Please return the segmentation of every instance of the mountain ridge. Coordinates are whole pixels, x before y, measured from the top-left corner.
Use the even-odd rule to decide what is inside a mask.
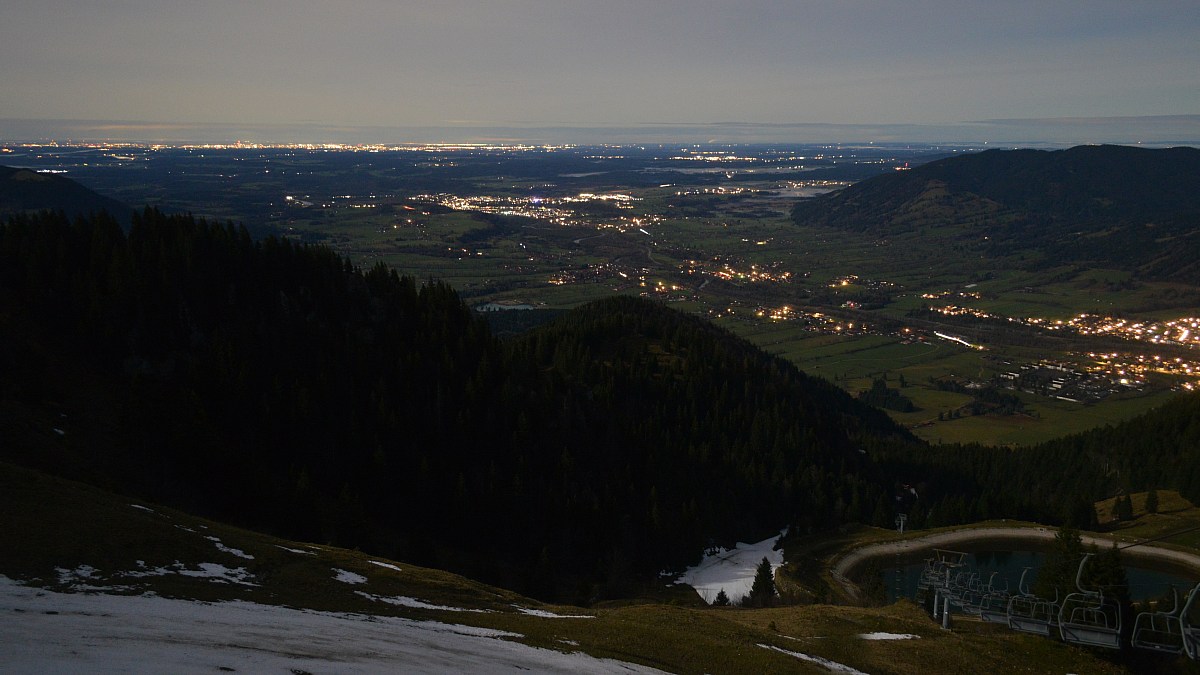
[[[1200,283],[1200,266],[1182,251],[1200,249],[1200,161],[1200,149],[1184,147],[1161,149],[1101,145],[1076,147],[1065,150],[992,150],[935,161],[904,171],[865,180],[839,191],[797,203],[792,212],[793,221],[799,226],[827,226],[891,237],[937,229],[939,235],[993,259],[1008,258],[1014,266],[1068,264],[1110,266],[1138,271],[1143,277]],[[1019,255],[1028,256],[1028,262],[1013,259]]]
[[[64,176],[21,168],[0,166],[0,219],[17,213],[46,210],[61,210],[72,216],[105,211],[127,226],[133,210],[119,201],[103,196],[75,181]]]

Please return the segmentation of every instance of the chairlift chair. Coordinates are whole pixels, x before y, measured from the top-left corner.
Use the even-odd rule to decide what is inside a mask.
[[[1180,613],[1181,627],[1184,650],[1187,656],[1193,660],[1200,660],[1200,622],[1193,623],[1192,611],[1194,607],[1200,610],[1200,583],[1190,593],[1186,602]]]
[[[1004,624],[1008,622],[1008,614],[1007,609],[1010,597],[1008,579],[1004,578],[1004,588],[999,588],[995,583],[997,572],[992,572],[987,585],[987,590],[980,604],[980,617],[984,622]]]
[[[1093,554],[1084,554],[1077,572],[1076,583],[1078,591],[1067,595],[1061,605],[1059,612],[1059,623],[1060,635],[1065,642],[1074,644],[1112,649],[1121,649],[1120,638],[1122,624],[1120,608],[1111,598],[1105,598],[1102,589],[1091,591],[1082,587],[1082,574],[1087,562]]]
[[[945,562],[936,558],[928,558],[918,581],[918,589],[922,590],[939,589],[944,585],[946,564]]]
[[[1059,607],[1057,593],[1053,601],[1042,599],[1030,592],[1026,579],[1031,568],[1025,567],[1018,585],[1018,593],[1011,596],[1007,606],[1007,622],[1010,630],[1049,637],[1053,628],[1058,624]]]
[[[1130,643],[1135,647],[1163,653],[1178,654],[1184,652],[1184,637],[1178,593],[1172,586],[1173,604],[1170,612],[1158,611],[1146,611],[1138,613]]]
[[[976,616],[980,616],[985,602],[991,591],[991,577],[986,585],[982,581],[982,577],[976,573],[972,573],[968,579],[967,590],[962,594],[961,601],[963,612],[969,615]],[[994,579],[995,572],[991,575]]]

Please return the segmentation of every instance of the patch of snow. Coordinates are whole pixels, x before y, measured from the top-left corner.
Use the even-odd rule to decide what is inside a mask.
[[[772,550],[778,536],[752,544],[738,543],[732,552],[721,549],[708,553],[698,565],[689,568],[675,582],[691,585],[706,602],[711,604],[722,589],[732,603],[737,603],[750,592],[757,567],[765,556],[770,563],[773,571],[784,561],[782,551]]]
[[[585,618],[590,619],[596,617],[593,615],[562,615],[553,613],[548,611],[521,607],[514,605],[517,610],[522,613],[528,615],[546,618],[559,618],[568,619]]]
[[[88,565],[79,565],[76,569],[70,570],[63,568],[55,568],[58,578],[59,583],[65,585],[73,584],[83,580],[97,580],[100,578],[97,573],[97,569]]]
[[[157,512],[145,506],[136,504],[129,504],[130,507],[151,513],[157,514]]]
[[[276,547],[289,552],[297,554],[312,555],[316,555],[311,551],[291,548],[279,545],[276,545]]]
[[[254,576],[243,567],[229,568],[217,563],[200,563],[196,569],[187,569],[182,562],[175,562],[170,566],[141,571],[121,572],[118,576],[129,578],[139,578],[170,575],[175,574],[197,578],[209,578],[222,583],[232,583],[250,586],[258,586],[252,580]]]
[[[418,599],[405,596],[383,596],[371,594],[361,591],[355,591],[355,593],[368,599],[389,604],[411,608],[418,609],[459,612],[482,613],[491,613],[490,610],[462,608],[451,606],[431,604]]]
[[[401,568],[393,564],[388,563],[380,561],[368,560],[369,563],[396,571],[401,572]]]
[[[229,568],[217,563],[200,563],[197,570],[181,569],[174,572],[183,576],[202,578],[210,578],[220,581],[224,581],[246,585],[258,585],[246,580],[254,577],[243,567]]]
[[[875,632],[857,635],[859,638],[865,640],[904,640],[919,639],[920,636],[913,634],[900,634],[881,632]]]
[[[68,594],[27,587],[0,575],[0,648],[6,672],[114,672],[209,673],[221,670],[244,672],[331,672],[355,674],[529,671],[536,674],[597,673],[662,673],[650,667],[533,647],[513,641],[522,635],[505,631],[407,619],[299,610],[240,601],[211,603],[156,597]]]
[[[833,672],[841,673],[845,673],[849,675],[867,675],[866,673],[840,663],[827,659],[782,649],[777,647],[760,643],[757,646],[770,650],[779,652],[801,660],[817,664]]]
[[[174,526],[179,529],[189,532],[194,533],[197,531],[193,529],[182,525],[176,524]]]
[[[336,575],[336,581],[349,584],[362,584],[368,582],[366,577],[349,571],[336,568],[332,568]]]
[[[249,560],[253,560],[254,556],[246,553],[238,549],[232,548],[225,545],[216,536],[206,536],[205,538],[213,542],[217,549],[223,552],[228,553],[241,558]]]
[[[56,428],[53,428],[54,433],[60,436],[65,436],[66,432],[63,429],[55,427]]]

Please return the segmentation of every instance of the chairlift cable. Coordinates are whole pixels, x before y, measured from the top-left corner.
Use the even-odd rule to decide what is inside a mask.
[[[1194,527],[1153,538],[1140,541],[1118,547],[1118,550],[1123,550],[1134,547],[1139,546],[1189,533],[1195,531],[1200,530],[1200,526],[1194,526]]]

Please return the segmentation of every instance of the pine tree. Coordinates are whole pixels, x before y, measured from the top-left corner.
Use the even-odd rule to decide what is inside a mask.
[[[1118,521],[1127,521],[1133,519],[1133,511],[1131,499],[1128,495],[1118,496],[1114,504],[1113,513],[1114,519]]]
[[[747,598],[749,606],[758,607],[769,607],[773,605],[777,595],[772,567],[768,558],[764,556],[757,568],[751,591]]]
[[[1063,526],[1056,535],[1051,550],[1036,578],[1033,588],[1035,594],[1044,598],[1064,597],[1075,589],[1075,578],[1083,552],[1083,546],[1078,530]]]
[[[721,589],[712,603],[713,606],[726,607],[730,605],[730,601],[724,589]]]
[[[1152,514],[1158,513],[1159,505],[1159,499],[1157,491],[1156,489],[1150,489],[1147,494],[1145,504],[1145,509],[1147,513]]]

